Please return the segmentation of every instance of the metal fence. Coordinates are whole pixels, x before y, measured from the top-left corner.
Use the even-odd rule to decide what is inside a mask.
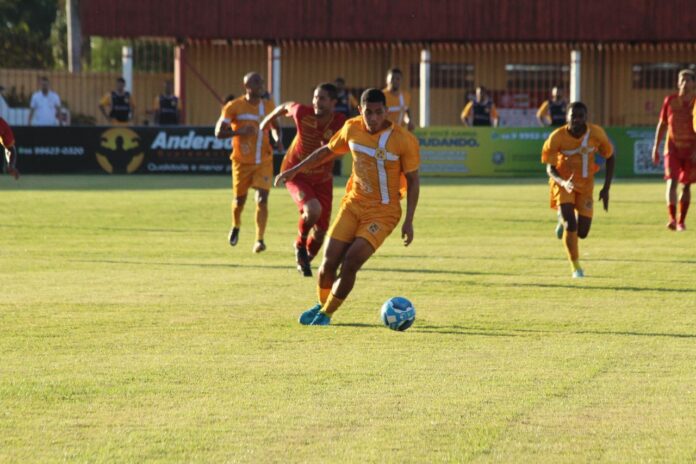
[[[604,125],[655,125],[664,95],[676,91],[677,71],[684,68],[696,69],[696,43],[653,44],[483,43],[406,43],[281,41],[272,45],[280,51],[280,95],[272,95],[274,100],[310,102],[312,90],[318,82],[344,78],[350,91],[357,97],[364,88],[384,86],[386,71],[396,66],[403,71],[402,90],[412,93],[411,112],[417,122],[421,110],[418,95],[421,88],[419,68],[421,50],[430,50],[430,125],[460,125],[460,111],[480,84],[487,87],[500,112],[502,126],[536,126],[536,108],[548,97],[551,87],[558,86],[568,94],[571,50],[581,51],[581,99],[587,103],[593,120]],[[133,50],[133,96],[136,103],[134,124],[151,124],[153,107],[165,80],[177,78],[184,109],[184,123],[194,125],[212,125],[217,118],[221,104],[228,95],[243,94],[242,76],[253,69],[268,77],[271,69],[271,46],[261,41],[194,41],[178,46],[172,39],[129,42]],[[0,101],[0,113],[16,125],[26,124],[29,97],[36,89],[39,76],[48,76],[52,89],[59,94],[66,109],[66,124],[83,125],[107,123],[97,108],[100,97],[113,88],[114,81],[122,72],[119,55],[105,55],[96,40],[85,71],[74,74],[63,71],[0,69],[0,82],[7,105]],[[115,46],[102,40],[102,46]]]

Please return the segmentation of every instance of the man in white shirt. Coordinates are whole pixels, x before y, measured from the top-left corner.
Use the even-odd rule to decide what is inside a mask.
[[[30,110],[28,120],[28,125],[43,126],[55,126],[59,125],[59,116],[61,103],[60,98],[57,94],[49,89],[49,82],[47,77],[43,76],[39,80],[41,88],[33,94],[30,103]]]

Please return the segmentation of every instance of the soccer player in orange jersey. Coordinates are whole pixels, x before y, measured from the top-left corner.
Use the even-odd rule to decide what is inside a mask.
[[[285,183],[286,187],[299,209],[300,215],[297,238],[295,242],[295,251],[297,268],[304,276],[311,277],[312,273],[310,264],[321,248],[331,215],[333,191],[333,163],[327,162],[312,169],[308,169]],[[284,158],[281,170],[286,170],[296,165],[317,149],[328,142],[334,134],[340,130],[346,120],[345,115],[334,111],[337,100],[337,87],[329,83],[321,83],[314,89],[312,106],[304,105],[294,102],[286,102],[277,107],[261,122],[261,131],[281,114],[292,117],[297,129],[297,134]]]
[[[579,261],[578,238],[584,239],[589,235],[593,214],[593,199],[594,175],[597,169],[594,160],[595,152],[606,159],[606,172],[604,185],[599,194],[599,199],[602,200],[604,209],[608,211],[610,186],[613,178],[615,162],[613,155],[613,148],[604,130],[599,126],[587,122],[587,107],[581,102],[574,102],[569,106],[566,126],[556,129],[545,142],[542,151],[541,161],[546,164],[550,187],[551,206],[554,210],[560,207],[564,228],[562,237],[572,268],[572,274],[574,278],[584,277],[584,272]]]
[[[685,231],[685,220],[690,202],[690,185],[694,178],[694,170],[696,170],[696,129],[692,121],[692,114],[695,105],[694,84],[696,76],[692,70],[681,70],[678,75],[678,93],[666,97],[660,113],[660,119],[657,126],[652,156],[654,164],[659,165],[659,146],[667,132],[664,157],[664,165],[666,185],[666,199],[669,217],[667,225],[669,230]],[[682,192],[679,198],[679,215],[677,219],[677,187],[679,183],[683,184]]]
[[[410,131],[414,131],[414,126],[410,111],[410,106],[411,98],[410,93],[400,90],[402,81],[402,71],[397,68],[393,68],[388,71],[386,78],[386,87],[382,90],[385,95],[388,112],[387,118],[396,124],[405,127]]]
[[[268,197],[273,178],[273,154],[268,132],[259,130],[260,124],[264,117],[274,109],[275,105],[271,100],[264,99],[264,81],[258,73],[250,72],[244,76],[245,95],[231,101],[225,104],[215,128],[215,136],[222,139],[232,137],[232,178],[233,184],[232,227],[228,236],[229,245],[237,246],[242,214],[249,188],[256,189],[256,240],[252,249],[256,254],[266,250],[264,238],[268,215]],[[273,131],[277,129],[276,123],[272,121]],[[282,150],[280,139],[276,134],[280,149]]]
[[[374,253],[398,224],[402,213],[400,202],[400,177],[404,173],[407,181],[407,201],[405,218],[401,228],[401,234],[406,246],[410,244],[414,237],[413,221],[419,194],[419,172],[420,158],[418,141],[410,132],[386,118],[387,111],[385,94],[377,89],[368,89],[361,95],[359,108],[360,116],[348,120],[340,131],[333,136],[328,144],[321,147],[300,163],[278,175],[275,181],[276,186],[292,179],[299,173],[349,152],[353,159],[352,181],[342,201],[340,210],[329,231],[329,238],[319,272],[318,292],[319,303],[300,315],[299,322],[304,325],[329,325],[333,315],[350,293],[354,285],[357,272]]]
[[[0,145],[2,145],[4,150],[5,166],[5,171],[16,179],[21,175],[16,167],[17,153],[15,143],[14,135],[10,127],[4,119],[0,117]]]

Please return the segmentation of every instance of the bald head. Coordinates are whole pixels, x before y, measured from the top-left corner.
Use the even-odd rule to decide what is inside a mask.
[[[262,98],[265,92],[264,85],[264,81],[262,77],[256,72],[249,72],[244,76],[243,81],[247,96],[250,98]]]

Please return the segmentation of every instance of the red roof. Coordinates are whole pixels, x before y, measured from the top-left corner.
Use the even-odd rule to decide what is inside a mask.
[[[80,2],[83,33],[89,35],[115,37],[133,37],[146,36],[209,39],[255,39],[415,41],[696,41],[696,11],[691,0],[596,0],[574,1],[546,0],[89,0]]]

